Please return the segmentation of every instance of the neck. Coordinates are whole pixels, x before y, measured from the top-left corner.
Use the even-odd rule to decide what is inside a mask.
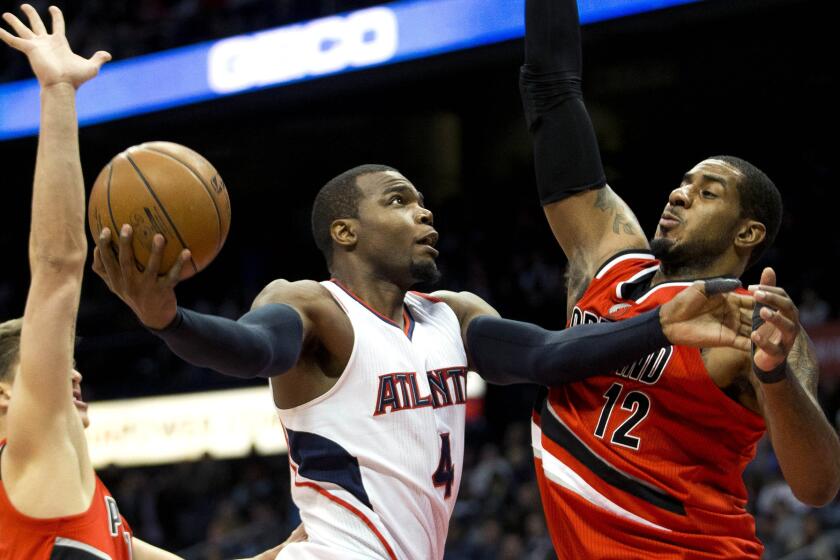
[[[735,265],[725,257],[711,263],[686,264],[677,266],[669,266],[662,264],[654,276],[651,285],[656,285],[664,282],[685,281],[691,281],[697,279],[702,279],[720,277],[727,277],[738,278],[743,274],[744,268],[743,264]]]
[[[382,315],[390,319],[400,326],[403,322],[403,314],[404,300],[407,289],[398,285],[391,279],[386,278],[363,266],[343,266],[335,263],[332,272],[332,276],[372,308]]]

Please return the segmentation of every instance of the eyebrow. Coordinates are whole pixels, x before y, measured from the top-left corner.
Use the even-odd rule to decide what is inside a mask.
[[[722,187],[726,188],[727,186],[726,179],[722,176],[710,173],[705,172],[700,175],[705,181],[710,182],[714,182],[719,183]],[[691,182],[692,177],[692,173],[686,173],[683,178],[683,182]]]
[[[418,191],[415,191],[407,185],[403,184],[398,184],[386,188],[382,193],[383,196],[396,192],[405,194],[406,193],[413,195],[416,193],[418,199],[421,206],[424,206],[424,198],[423,194]]]

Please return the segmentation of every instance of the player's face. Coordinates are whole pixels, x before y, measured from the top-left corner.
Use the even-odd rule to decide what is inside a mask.
[[[83,399],[81,389],[82,376],[74,367],[72,374],[71,386],[73,403],[78,412],[84,427],[86,428],[89,426],[90,422],[88,415],[88,404]]]
[[[677,266],[686,265],[701,266],[723,255],[733,244],[740,219],[740,204],[737,186],[743,175],[735,168],[720,160],[709,159],[701,162],[685,174],[679,187],[671,192],[651,244],[654,254],[665,263]]]
[[[389,171],[364,175],[358,178],[358,185],[363,195],[359,205],[359,235],[357,249],[391,280],[410,285],[419,282],[434,282],[440,277],[435,260],[439,253],[434,247],[439,235],[433,227],[433,214],[424,206],[422,194],[401,174]]]

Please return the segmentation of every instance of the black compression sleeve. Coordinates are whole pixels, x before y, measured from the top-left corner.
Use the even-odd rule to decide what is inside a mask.
[[[596,375],[608,374],[670,344],[662,331],[658,308],[627,320],[585,325],[559,331],[549,331],[532,324],[486,316],[474,319],[467,328],[467,343],[471,364],[482,377],[495,384],[532,383],[549,386],[576,381]]]
[[[181,358],[194,365],[209,368],[224,374],[241,378],[268,377],[286,372],[296,364],[302,347],[303,327],[300,315],[287,304],[270,304],[248,312],[237,321],[199,313],[179,307],[174,322],[164,330],[150,330],[166,342],[170,349]]]
[[[558,201],[583,191],[606,186],[606,179],[594,130],[583,100],[581,89],[581,73],[582,63],[579,20],[576,0],[526,0],[526,58],[520,77],[520,89],[527,123],[534,140],[534,153],[539,196],[543,205]]]

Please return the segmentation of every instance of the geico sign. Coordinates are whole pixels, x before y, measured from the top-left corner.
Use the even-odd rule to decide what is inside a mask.
[[[208,57],[208,79],[210,87],[216,92],[223,93],[259,86],[284,82],[309,76],[332,73],[351,67],[361,67],[386,61],[395,55],[398,44],[398,22],[393,10],[383,7],[359,10],[346,16],[337,16],[314,20],[306,24],[285,27],[270,31],[219,41],[211,48]]]

